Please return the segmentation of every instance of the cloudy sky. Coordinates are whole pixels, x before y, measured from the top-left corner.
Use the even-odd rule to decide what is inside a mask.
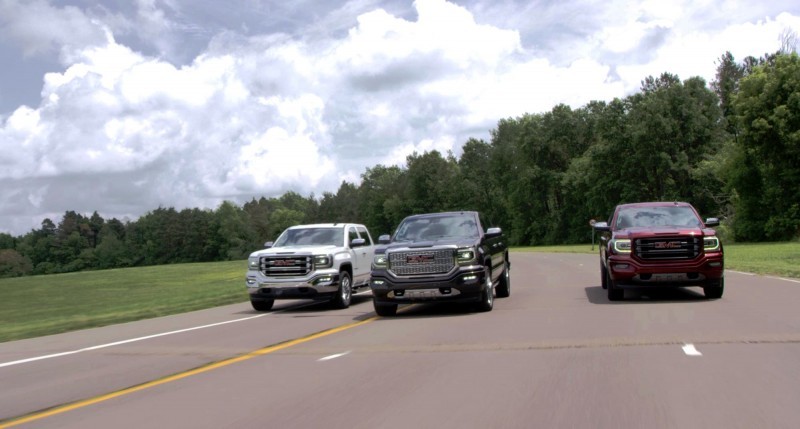
[[[593,100],[607,100],[632,94],[646,76],[670,72],[684,79],[697,75],[712,81],[718,57],[729,50],[737,60],[778,50],[784,31],[800,32],[799,1],[664,0],[357,0],[336,2],[325,0],[0,0],[0,231],[19,236],[40,226],[46,216],[57,222],[66,210],[131,220],[158,207],[216,208],[223,199],[240,204],[253,198],[278,196],[289,190],[305,195],[335,192],[342,180],[356,182],[367,167],[403,163],[407,154],[435,149],[457,154],[469,137],[487,139],[499,119],[547,111],[560,102],[578,108]]]

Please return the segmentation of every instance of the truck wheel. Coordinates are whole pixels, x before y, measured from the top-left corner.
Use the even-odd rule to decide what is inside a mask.
[[[607,271],[601,260],[600,264],[601,272],[601,285],[603,289],[607,289],[608,287],[608,276]]]
[[[616,282],[610,278],[608,271],[606,269],[606,279],[608,299],[611,301],[618,301],[623,300],[624,296],[624,290],[616,286]]]
[[[251,304],[254,309],[258,311],[268,311],[273,307],[274,301],[273,299],[269,299],[267,300],[251,300]]]
[[[510,267],[507,261],[504,264],[504,269],[503,273],[500,278],[499,283],[496,289],[496,294],[498,298],[505,298],[510,296],[511,283],[510,282]]]
[[[609,284],[607,291],[608,295],[608,299],[611,301],[619,301],[623,300],[624,296],[624,290],[622,289],[617,288]]]
[[[724,290],[724,278],[721,278],[718,283],[719,284],[714,285],[704,286],[704,294],[707,299],[718,299],[722,297]]]
[[[344,309],[350,306],[352,295],[352,284],[350,276],[347,271],[342,271],[339,276],[340,280],[339,283],[339,287],[332,301],[333,307],[340,309]]]
[[[488,266],[485,269],[485,285],[484,290],[481,295],[481,299],[477,306],[477,310],[481,312],[486,312],[491,311],[493,307],[494,291],[491,275],[491,270]]]
[[[376,314],[380,316],[387,317],[395,316],[397,311],[398,305],[391,303],[383,303],[376,301],[378,300],[373,299],[373,303]]]

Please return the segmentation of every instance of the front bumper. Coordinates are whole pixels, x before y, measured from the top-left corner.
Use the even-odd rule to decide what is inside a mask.
[[[328,299],[338,291],[339,285],[339,272],[334,270],[324,271],[320,270],[306,277],[285,279],[275,278],[268,278],[255,271],[249,271],[246,280],[246,284],[250,298],[255,300],[262,299]]]
[[[608,260],[608,271],[611,279],[615,281],[617,287],[665,287],[704,286],[717,284],[724,275],[724,259],[722,253],[706,253],[692,260],[670,261],[642,261],[629,255],[611,255]]]
[[[440,275],[415,276],[403,277],[393,275],[385,270],[373,270],[370,281],[370,287],[374,298],[377,302],[396,303],[431,302],[474,302],[480,300],[485,286],[485,272],[483,266],[472,266],[468,267],[460,267],[448,273]]]

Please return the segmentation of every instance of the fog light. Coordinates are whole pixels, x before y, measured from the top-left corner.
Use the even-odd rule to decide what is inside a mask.
[[[372,284],[377,285],[383,285],[385,282],[382,280],[372,280]]]
[[[257,283],[255,279],[251,279],[249,278],[245,280],[248,287],[257,287]]]
[[[615,264],[615,268],[622,270],[627,269],[630,267],[629,264]]]
[[[475,275],[468,275],[468,276],[463,277],[464,281],[468,281],[477,279],[477,276]]]
[[[318,285],[322,283],[328,283],[332,282],[332,277],[328,276],[327,277],[323,277],[319,278],[313,282],[313,285]]]
[[[711,262],[708,264],[712,267],[719,267],[723,264],[720,262]]]

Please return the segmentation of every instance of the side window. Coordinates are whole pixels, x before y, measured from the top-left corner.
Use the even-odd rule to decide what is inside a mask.
[[[359,238],[356,230],[355,227],[350,227],[348,230],[348,247],[352,240]]]
[[[360,234],[361,238],[362,238],[366,241],[366,245],[370,246],[373,245],[372,239],[368,233],[367,229],[364,227],[357,227],[357,229]]]

